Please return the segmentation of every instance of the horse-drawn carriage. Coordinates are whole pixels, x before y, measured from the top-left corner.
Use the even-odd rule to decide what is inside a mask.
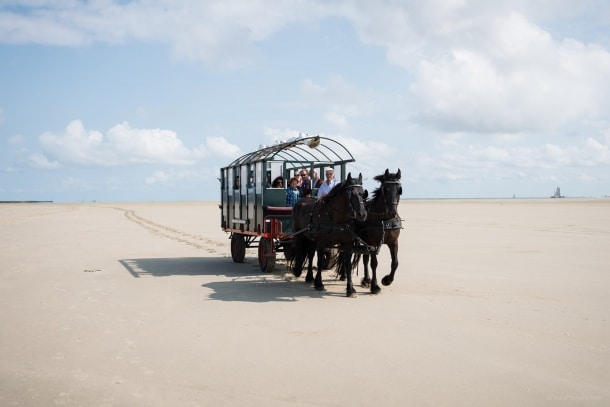
[[[221,169],[220,183],[221,187],[221,228],[230,235],[232,260],[237,263],[243,263],[247,248],[257,248],[260,269],[264,272],[274,272],[277,254],[282,252],[287,260],[291,260],[294,255],[293,241],[292,208],[286,206],[286,183],[295,172],[304,169],[323,175],[326,168],[333,168],[337,181],[343,182],[347,176],[347,164],[356,161],[351,153],[340,143],[332,139],[319,136],[312,137],[308,136],[277,143],[271,146],[264,146],[253,152],[243,155]],[[271,181],[281,176],[285,181],[283,187],[273,187]],[[315,187],[311,195],[316,196]]]

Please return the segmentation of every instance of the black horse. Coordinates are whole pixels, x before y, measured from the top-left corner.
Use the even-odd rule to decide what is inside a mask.
[[[363,259],[364,271],[364,277],[361,283],[361,287],[370,287],[371,293],[376,294],[381,290],[377,282],[376,272],[378,264],[377,255],[382,245],[386,244],[390,250],[391,258],[391,272],[382,278],[382,284],[386,286],[392,284],[398,264],[397,254],[398,250],[398,240],[402,226],[402,222],[398,214],[397,209],[402,191],[400,168],[395,174],[391,173],[386,169],[385,173],[373,178],[381,183],[380,187],[373,191],[372,198],[365,203],[367,211],[367,219],[363,222],[357,222],[358,249],[351,265],[345,262],[341,254],[336,266],[337,274],[343,279],[351,274],[351,269],[357,265],[361,254]],[[372,279],[369,274],[369,257],[372,271]]]
[[[367,213],[363,203],[366,197],[362,184],[362,174],[356,179],[349,173],[345,182],[338,184],[326,195],[319,199],[305,197],[296,203],[292,212],[293,226],[295,231],[294,238],[294,250],[293,273],[297,278],[301,275],[306,256],[309,260],[308,270],[306,278],[307,283],[313,281],[315,289],[319,291],[324,290],[321,273],[325,262],[324,257],[326,249],[330,247],[338,247],[346,262],[350,262],[356,237],[355,232],[356,221],[362,222],[366,220]],[[356,294],[350,274],[347,279],[347,296],[355,298]],[[314,279],[313,275],[313,266],[312,262],[314,253],[317,253],[317,272]]]

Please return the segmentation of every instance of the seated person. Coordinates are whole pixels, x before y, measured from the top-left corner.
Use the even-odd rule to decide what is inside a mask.
[[[311,181],[312,185],[312,188],[319,188],[323,182],[323,180],[319,178],[318,174],[316,170],[315,169],[312,173]]]
[[[307,169],[302,169],[300,172],[301,179],[301,183],[299,185],[299,189],[300,189],[302,193],[307,189],[311,190],[312,186],[312,183],[310,177],[309,179],[309,174]]]
[[[284,187],[283,182],[283,177],[279,176],[273,180],[273,181],[271,185],[272,188],[282,188]]]
[[[322,197],[330,192],[330,191],[337,183],[336,179],[334,177],[334,170],[330,169],[325,170],[326,179],[320,186],[318,190],[317,195],[318,197]]]
[[[292,207],[300,200],[301,196],[300,190],[297,188],[298,183],[298,179],[294,177],[289,180],[289,185],[286,191],[286,207]]]

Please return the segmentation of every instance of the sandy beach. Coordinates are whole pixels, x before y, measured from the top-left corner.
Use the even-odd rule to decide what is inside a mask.
[[[399,206],[405,229],[401,232],[398,271],[394,283],[375,296],[359,286],[357,299],[345,298],[345,285],[329,271],[323,274],[327,291],[318,293],[301,278],[294,278],[279,259],[275,273],[260,273],[255,249],[248,249],[243,265],[231,261],[228,235],[221,230],[218,202],[34,204],[0,204],[0,405],[5,406],[583,406],[610,406],[610,199],[563,199],[527,200],[405,200]],[[389,272],[389,252],[383,247],[380,257],[380,277]]]

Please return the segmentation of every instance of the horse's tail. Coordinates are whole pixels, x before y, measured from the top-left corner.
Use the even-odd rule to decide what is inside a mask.
[[[344,262],[345,256],[344,251],[339,251],[337,255],[336,254],[335,273],[336,277],[342,280],[346,278],[348,272],[345,268]],[[351,261],[350,268],[349,272],[351,273],[358,265],[361,257],[361,253],[354,253]]]

